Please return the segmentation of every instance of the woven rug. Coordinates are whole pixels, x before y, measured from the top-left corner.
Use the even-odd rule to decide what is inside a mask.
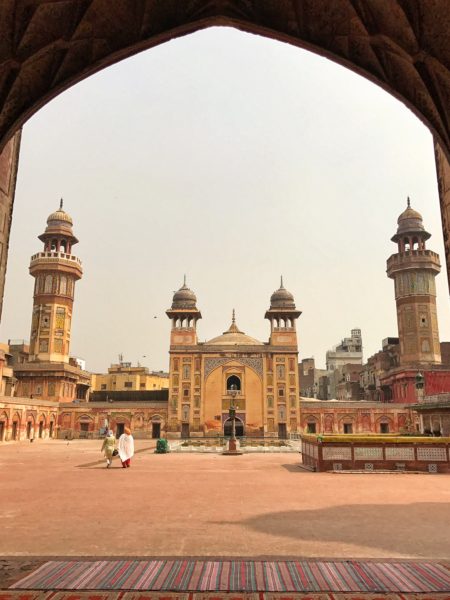
[[[219,591],[240,592],[327,592],[450,592],[450,571],[436,563],[420,562],[308,561],[249,561],[243,560],[227,561],[163,560],[110,560],[106,561],[48,561],[31,574],[12,585],[10,589],[57,590],[126,590],[215,592]]]

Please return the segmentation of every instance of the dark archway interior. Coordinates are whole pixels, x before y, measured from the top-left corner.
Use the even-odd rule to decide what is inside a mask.
[[[235,375],[232,375],[227,378],[227,391],[232,390],[241,391],[241,381],[239,377]]]
[[[244,425],[244,423],[237,416],[235,420],[235,425],[236,437],[243,437],[245,432]],[[224,436],[226,437],[230,437],[232,433],[232,423],[231,419],[227,419],[224,423]]]

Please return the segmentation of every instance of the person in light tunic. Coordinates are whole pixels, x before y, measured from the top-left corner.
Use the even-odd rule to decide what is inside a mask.
[[[122,467],[125,468],[130,467],[130,463],[131,459],[134,454],[134,440],[131,434],[131,430],[127,427],[124,427],[124,433],[119,437],[118,446],[118,451],[120,459],[122,463]]]
[[[113,453],[115,449],[115,443],[116,441],[112,430],[109,430],[103,442],[101,450],[104,454],[106,459],[107,467],[108,469],[112,462]]]

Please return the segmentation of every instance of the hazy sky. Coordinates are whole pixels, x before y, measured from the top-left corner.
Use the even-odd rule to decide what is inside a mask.
[[[272,293],[279,285],[280,273],[303,313],[298,322],[300,358],[315,356],[317,366],[324,366],[326,351],[357,326],[362,329],[365,359],[378,350],[384,337],[397,335],[393,282],[385,276],[386,260],[397,249],[390,240],[409,194],[432,236],[427,246],[444,256],[431,133],[405,106],[368,81],[327,60],[291,46],[226,28],[212,28],[141,53],[80,83],[45,106],[24,127],[0,339],[29,338],[34,280],[28,274],[29,257],[43,246],[36,236],[43,232],[48,214],[57,208],[61,195],[74,222],[74,232],[81,242],[73,250],[83,261],[84,277],[76,286],[71,354],[85,358],[90,371],[104,371],[122,352],[125,359],[156,369],[167,369],[170,325],[165,313],[186,272],[189,286],[195,291],[203,317],[198,326],[199,340],[210,339],[228,328],[234,307],[240,329],[265,342],[269,336],[269,323],[263,319]],[[450,340],[447,280],[444,267],[437,279],[440,340]]]

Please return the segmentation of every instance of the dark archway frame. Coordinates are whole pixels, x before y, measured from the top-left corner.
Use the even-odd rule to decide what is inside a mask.
[[[11,221],[19,145],[20,127],[39,109],[64,90],[104,68],[135,54],[175,38],[212,26],[228,26],[298,46],[330,59],[350,69],[380,86],[407,106],[424,122],[433,134],[444,238],[448,269],[450,261],[450,13],[447,0],[268,0],[93,0],[4,0],[0,5],[0,150],[9,151],[6,169],[0,156],[0,205],[4,203]],[[6,267],[5,251],[0,264],[0,297],[2,292]],[[7,248],[9,231],[7,227],[0,240]]]

